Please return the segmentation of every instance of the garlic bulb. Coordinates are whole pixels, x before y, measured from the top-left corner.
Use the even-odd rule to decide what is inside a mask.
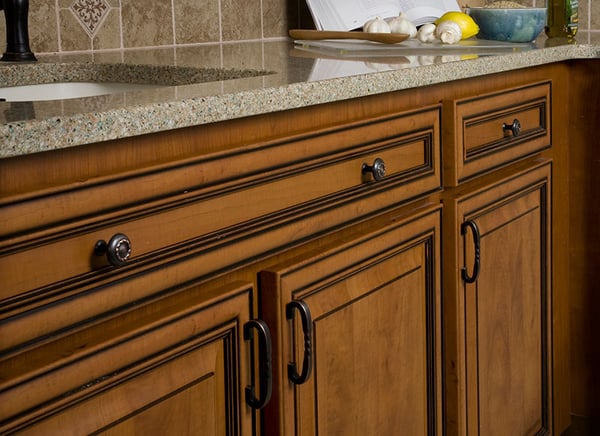
[[[417,39],[421,42],[426,43],[430,43],[436,41],[436,28],[437,26],[433,23],[426,23],[420,27],[417,33]]]
[[[380,17],[375,18],[367,21],[363,26],[363,31],[370,33],[391,33],[390,27],[388,23]]]
[[[462,31],[459,25],[452,21],[443,21],[437,26],[436,31],[436,37],[446,44],[454,44],[459,42],[462,38]]]
[[[407,34],[410,38],[414,38],[417,34],[417,29],[415,25],[411,21],[407,19],[405,14],[401,12],[399,16],[386,20],[389,25],[392,33]]]

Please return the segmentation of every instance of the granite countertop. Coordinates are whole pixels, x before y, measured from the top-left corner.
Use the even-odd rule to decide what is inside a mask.
[[[313,105],[380,93],[417,87],[571,59],[600,57],[600,45],[567,44],[547,47],[543,43],[510,47],[474,47],[432,48],[406,47],[402,49],[379,46],[374,48],[372,43],[315,43],[296,45],[288,41],[259,41],[253,42],[106,53],[89,55],[38,56],[39,62],[34,64],[0,64],[0,83],[2,87],[53,81],[125,81],[166,85],[144,90],[65,100],[24,102],[0,102],[0,159],[144,134]]]

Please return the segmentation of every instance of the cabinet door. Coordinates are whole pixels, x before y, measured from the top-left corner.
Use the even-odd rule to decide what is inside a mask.
[[[251,370],[254,349],[262,349],[261,334],[268,333],[268,329],[261,331],[260,321],[250,320],[252,285],[240,283],[225,287],[196,285],[182,289],[175,295],[57,341],[2,361],[0,391],[0,433],[81,435],[86,434],[129,435],[141,434],[204,435],[254,435],[254,409],[247,404],[247,400],[266,400],[270,392],[254,386]],[[271,377],[256,382],[264,387]]]
[[[271,328],[274,339],[274,397],[265,410],[266,434],[289,435],[389,435],[393,434],[428,435],[441,434],[441,399],[439,237],[440,217],[435,208],[424,215],[414,216],[317,253],[313,253],[261,273],[262,316]]]
[[[449,232],[454,230],[458,263],[453,267],[447,263],[446,318],[449,380],[458,380],[459,386],[450,386],[449,392],[457,393],[459,402],[463,401],[459,392],[464,392],[463,411],[467,435],[528,435],[549,434],[552,430],[551,303],[550,182],[550,164],[544,164],[518,173],[501,181],[461,196],[448,204]],[[453,413],[459,409],[454,398],[448,397],[449,406]]]

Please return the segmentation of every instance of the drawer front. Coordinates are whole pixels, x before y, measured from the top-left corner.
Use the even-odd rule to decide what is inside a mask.
[[[551,82],[543,82],[510,89],[500,92],[452,101],[444,102],[444,114],[446,121],[444,144],[445,172],[444,181],[447,186],[454,186],[466,180],[486,172],[511,163],[517,160],[550,147],[551,143]]]
[[[44,294],[42,287],[55,289],[85,280],[93,280],[114,270],[104,255],[95,255],[97,241],[109,242],[115,234],[125,234],[131,243],[130,264],[184,250],[191,244],[209,246],[227,238],[235,239],[285,225],[291,226],[305,217],[322,216],[290,232],[289,243],[359,217],[440,188],[440,109],[436,106],[413,112],[369,120],[275,143],[258,144],[226,154],[205,156],[199,159],[151,171],[123,176],[47,195],[5,202],[1,213],[0,276],[4,278],[0,298],[9,304],[11,298],[35,289],[38,296]],[[386,171],[383,180],[376,181],[371,173],[363,171],[363,165],[371,166],[379,157],[384,163]],[[367,205],[353,207],[358,212],[350,214],[333,213],[332,208],[372,199]],[[251,256],[276,247],[264,245],[244,255]],[[282,243],[274,238],[272,244]]]

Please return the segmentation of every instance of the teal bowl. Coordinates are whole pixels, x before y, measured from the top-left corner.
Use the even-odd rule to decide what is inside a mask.
[[[532,42],[541,33],[545,26],[547,13],[546,8],[494,8],[474,7],[467,9],[467,12],[478,25],[480,29],[477,38],[490,40],[514,42]]]

